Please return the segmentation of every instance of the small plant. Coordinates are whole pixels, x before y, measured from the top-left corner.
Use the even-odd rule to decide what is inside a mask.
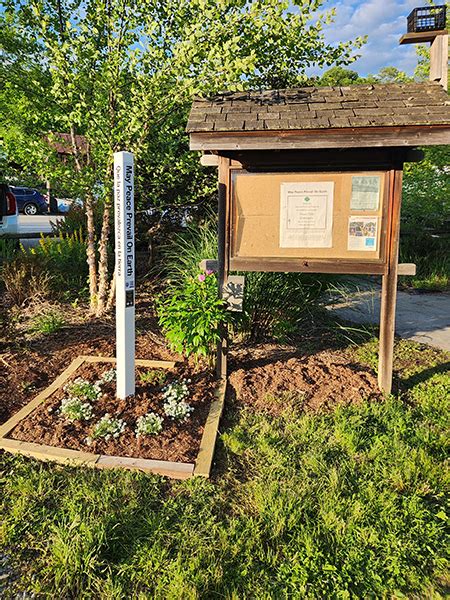
[[[189,416],[192,411],[193,411],[193,407],[183,401],[179,402],[173,399],[171,399],[164,403],[163,407],[165,414],[173,419],[181,421],[186,420]]]
[[[116,371],[115,369],[111,369],[103,373],[99,380],[100,384],[113,382],[112,381],[116,378]]]
[[[70,421],[83,420],[88,420],[92,417],[93,413],[92,406],[87,402],[83,402],[80,398],[70,397],[71,398],[66,398],[61,401],[61,405],[60,412],[66,419]]]
[[[32,325],[31,330],[32,332],[47,335],[52,334],[56,332],[62,328],[65,324],[65,320],[63,316],[57,311],[51,310],[35,318]]]
[[[101,438],[108,440],[112,438],[118,438],[121,433],[125,430],[126,424],[122,419],[118,419],[111,417],[108,413],[104,413],[106,414],[95,424],[92,434],[92,439],[96,439]]]
[[[101,389],[98,383],[93,384],[86,380],[80,377],[79,377],[72,382],[63,387],[64,389],[71,398],[77,398],[83,401],[94,401],[98,400],[101,395]]]
[[[189,390],[187,385],[191,380],[181,379],[170,383],[163,388],[163,397],[165,401],[173,400],[179,402],[183,400],[189,396]]]
[[[140,437],[144,435],[156,435],[162,431],[163,418],[153,412],[150,412],[145,415],[141,416],[137,419],[137,425],[135,431],[136,437]]]
[[[141,383],[145,384],[156,385],[162,385],[166,381],[167,375],[164,371],[160,370],[153,369],[140,374],[139,378]]]
[[[215,346],[220,336],[219,330],[222,323],[230,321],[230,315],[224,302],[218,296],[217,280],[213,272],[201,273],[196,277],[190,277],[178,288],[169,288],[167,296],[158,300],[157,307],[160,325],[169,342],[172,349],[188,356],[192,355],[198,360],[201,356],[212,361],[215,351]]]
[[[191,381],[182,379],[173,382],[167,385],[163,390],[163,396],[164,402],[163,406],[165,414],[170,417],[177,420],[186,420],[194,409],[183,400],[189,396],[189,390],[187,384]]]

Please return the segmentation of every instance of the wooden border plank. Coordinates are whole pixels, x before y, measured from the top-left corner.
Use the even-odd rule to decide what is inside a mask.
[[[136,359],[135,362],[136,366],[168,369],[173,368],[177,365],[176,361],[164,361],[156,360]],[[116,363],[116,357],[87,356],[83,356],[84,362],[95,363],[102,363],[102,362],[114,364]]]
[[[198,455],[195,464],[193,475],[209,478],[213,459],[220,419],[223,411],[225,401],[227,381],[225,377],[223,379],[219,381],[219,385],[215,393],[215,398],[211,405],[210,410],[205,425]]]
[[[12,439],[0,438],[0,448],[11,452],[33,457],[42,460],[47,460],[65,464],[87,465],[91,466],[96,463],[100,456],[99,454],[90,453],[78,450],[63,448],[30,442],[28,442]]]
[[[144,459],[129,457],[119,457],[104,455],[100,455],[95,466],[99,468],[109,468],[107,469],[119,468],[134,469],[179,479],[186,479],[192,476],[194,468],[194,463],[186,463],[167,461],[161,461],[149,459]]]

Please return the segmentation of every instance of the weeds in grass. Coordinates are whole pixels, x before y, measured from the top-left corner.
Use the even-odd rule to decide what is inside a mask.
[[[221,435],[215,479],[211,481],[194,479],[183,482],[168,481],[158,477],[123,471],[99,471],[46,465],[19,457],[3,456],[3,552],[14,553],[24,567],[21,583],[40,597],[189,599],[206,598],[437,598],[445,596],[447,564],[446,501],[448,482],[445,465],[449,419],[449,375],[442,371],[411,387],[405,397],[339,408],[333,413],[318,415],[300,413],[296,402],[276,417],[244,409],[235,415]],[[422,352],[417,348],[410,360],[422,361]],[[441,354],[440,365],[449,359]]]
[[[65,320],[61,313],[55,310],[51,310],[37,317],[33,321],[30,330],[31,332],[39,334],[48,335],[55,333],[61,329],[65,324]]]

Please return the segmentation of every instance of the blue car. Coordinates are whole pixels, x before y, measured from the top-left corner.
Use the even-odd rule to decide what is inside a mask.
[[[19,211],[20,212],[26,215],[35,215],[49,212],[48,211],[48,207],[45,197],[38,191],[31,188],[10,186],[10,188],[16,198]]]

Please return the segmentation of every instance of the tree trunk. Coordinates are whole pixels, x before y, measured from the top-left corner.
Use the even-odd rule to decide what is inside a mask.
[[[98,248],[99,252],[99,266],[98,270],[99,276],[98,295],[96,313],[97,318],[105,312],[105,306],[107,298],[108,288],[108,242],[110,230],[110,220],[111,202],[109,196],[105,202],[103,212],[102,227],[100,239]]]
[[[85,209],[87,220],[87,261],[89,269],[89,284],[90,306],[90,312],[94,314],[97,304],[97,294],[98,290],[97,279],[96,256],[95,247],[95,224],[94,217],[93,198],[90,190],[86,193],[85,204]]]

